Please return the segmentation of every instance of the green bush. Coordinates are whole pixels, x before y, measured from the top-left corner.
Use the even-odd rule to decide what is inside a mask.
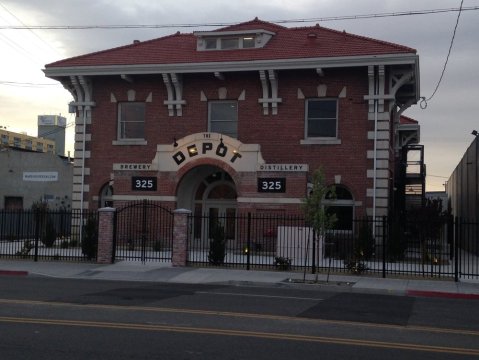
[[[210,263],[214,265],[220,265],[224,263],[224,259],[226,254],[226,244],[225,231],[223,226],[218,222],[211,225],[210,236],[211,237],[209,253],[208,258]]]
[[[375,242],[372,231],[371,226],[368,221],[363,221],[360,226],[359,231],[358,237],[355,243],[354,249],[355,257],[362,260],[368,260],[374,255],[375,247]]]
[[[278,257],[275,257],[275,261],[274,264],[277,269],[286,271],[291,269],[291,264],[292,260],[289,258],[280,256],[276,256]]]
[[[27,257],[32,249],[34,248],[34,244],[29,240],[25,240],[23,246],[21,250],[16,252],[15,255],[23,257]]]
[[[83,229],[82,252],[85,257],[89,260],[96,258],[97,254],[98,242],[98,226],[96,217],[90,215],[88,218],[86,223]]]
[[[407,247],[407,241],[402,229],[402,227],[399,219],[393,219],[389,231],[389,236],[386,243],[387,257],[388,261],[399,261],[404,260]]]
[[[163,250],[163,244],[161,240],[157,240],[157,241],[153,243],[152,247],[153,251],[159,252]]]
[[[50,216],[47,216],[45,227],[44,231],[43,231],[40,239],[41,241],[45,246],[45,247],[49,248],[53,247],[54,244],[56,239],[56,232],[54,223]]]

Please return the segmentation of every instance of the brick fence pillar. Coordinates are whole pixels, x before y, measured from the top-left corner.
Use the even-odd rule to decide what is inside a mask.
[[[191,210],[182,209],[178,209],[174,211],[174,224],[173,237],[172,260],[172,266],[186,266],[188,257],[187,241],[188,237],[188,217],[191,213]]]
[[[115,208],[107,207],[98,210],[99,219],[98,240],[97,263],[101,263],[104,264],[112,262],[113,248],[114,221],[114,217],[116,210]]]

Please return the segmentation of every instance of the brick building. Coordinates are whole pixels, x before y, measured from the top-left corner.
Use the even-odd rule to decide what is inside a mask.
[[[401,113],[419,100],[419,60],[415,50],[407,47],[317,26],[297,28],[289,28],[255,19],[247,22],[214,30],[167,36],[59,61],[46,66],[45,75],[59,81],[73,94],[77,115],[76,124],[73,208],[94,208],[125,201],[145,198],[160,201],[168,206],[211,213],[298,211],[302,199],[306,196],[313,171],[321,166],[329,184],[336,184],[338,196],[333,205],[342,217],[386,215],[393,206],[395,169],[403,147],[418,139],[419,126],[400,126]]]

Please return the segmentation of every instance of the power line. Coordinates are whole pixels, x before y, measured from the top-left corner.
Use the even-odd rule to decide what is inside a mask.
[[[61,86],[61,85],[57,83],[57,84],[38,83],[22,82],[4,81],[0,80],[0,85],[12,86],[23,87],[35,87],[54,86]]]
[[[463,1],[465,0],[461,0],[461,1],[457,18],[450,44],[447,56],[443,67],[442,72],[437,84],[433,93],[427,100],[423,96],[419,106],[424,110],[427,106],[427,101],[430,101],[435,95],[442,81],[443,77],[445,73],[448,62],[454,42],[457,29],[459,22],[459,21],[463,6]]]
[[[427,173],[426,177],[430,177],[441,178],[447,179],[450,177],[436,175],[428,174]]]
[[[57,50],[53,47],[46,41],[35,32],[34,33],[33,29],[29,29],[30,32],[37,38],[42,42],[48,47],[58,54],[59,54]],[[0,1],[0,6],[9,14],[19,22],[23,26],[28,26],[24,23],[14,14],[2,3]]]
[[[216,23],[203,23],[171,24],[160,24],[104,25],[8,25],[0,26],[0,30],[53,30],[77,30],[106,29],[112,30],[119,29],[148,29],[171,28],[213,27],[228,26],[237,24],[237,22],[231,23],[223,22],[225,23],[218,22]],[[479,10],[479,6],[462,7],[462,1],[460,8],[453,8],[435,9],[411,11],[353,15],[315,18],[289,19],[269,20],[274,23],[301,23],[320,22],[363,19],[405,16],[434,14],[452,12],[472,11]]]

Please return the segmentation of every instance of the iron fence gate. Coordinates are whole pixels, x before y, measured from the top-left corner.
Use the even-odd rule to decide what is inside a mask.
[[[130,202],[117,209],[114,220],[114,240],[112,261],[122,259],[126,260],[151,261],[171,261],[173,234],[173,212],[169,209],[162,206],[154,201],[143,200],[136,202]]]
[[[386,217],[373,220],[369,218],[354,220],[348,229],[333,229],[320,236],[311,229],[302,217],[282,215],[273,216],[258,214],[242,214],[212,218],[210,214],[189,216],[188,261],[191,264],[245,268],[289,270],[299,270],[315,272],[368,274],[375,274],[384,277],[391,276],[437,278],[479,278],[479,267],[478,224],[450,218],[446,218],[435,221],[422,221],[415,219],[403,220],[394,220]]]

